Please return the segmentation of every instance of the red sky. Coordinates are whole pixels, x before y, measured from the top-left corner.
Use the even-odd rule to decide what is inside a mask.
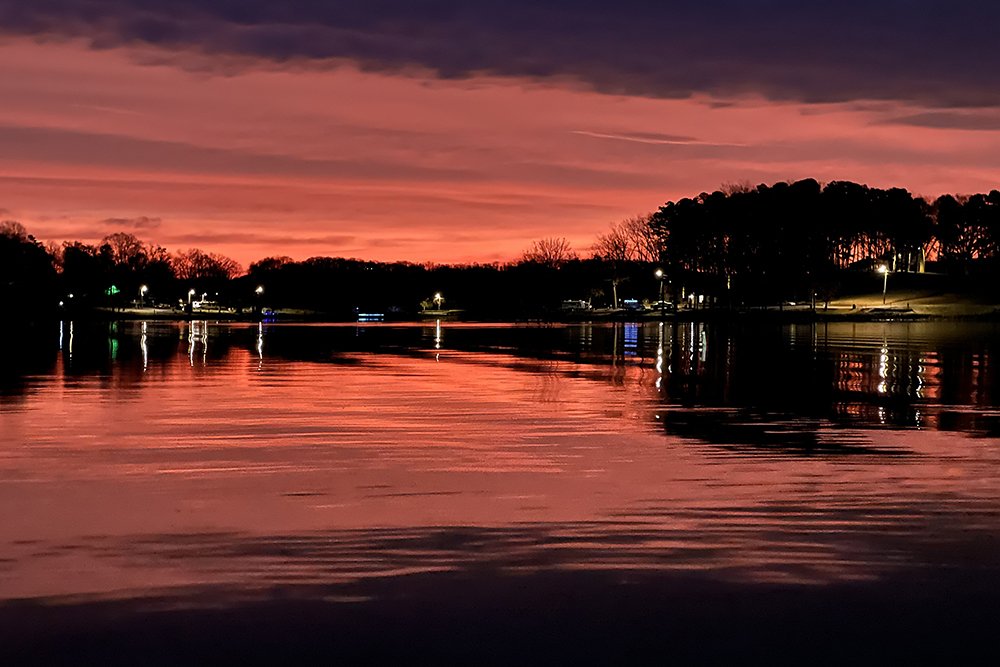
[[[361,71],[353,63],[282,67],[216,59],[209,68],[199,58],[165,58],[163,52],[124,44],[100,50],[75,38],[44,40],[17,35],[0,38],[0,219],[18,219],[41,241],[94,240],[121,229],[176,250],[195,247],[230,255],[245,265],[267,255],[288,255],[300,260],[317,255],[437,262],[502,261],[516,257],[535,238],[564,235],[582,253],[613,220],[654,210],[664,202],[736,181],[765,182],[810,177],[823,181],[847,179],[879,186],[903,186],[918,194],[969,193],[998,187],[1000,137],[988,108],[961,109],[965,123],[898,122],[940,113],[926,102],[858,99],[830,102],[772,101],[760,94],[701,92],[673,99],[606,93],[567,78],[530,79],[493,74],[446,80],[420,69]]]

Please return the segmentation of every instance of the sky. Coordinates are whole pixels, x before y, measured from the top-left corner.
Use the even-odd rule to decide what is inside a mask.
[[[20,220],[40,241],[95,240],[122,230],[175,250],[197,248],[229,255],[244,265],[266,256],[335,256],[423,262],[489,262],[513,260],[537,238],[566,237],[583,255],[610,223],[728,183],[766,183],[807,177],[903,187],[923,196],[984,191],[1000,187],[1000,50],[994,45],[1000,7],[981,2],[910,0],[807,2],[787,0],[616,1],[320,0],[0,0],[0,219]]]

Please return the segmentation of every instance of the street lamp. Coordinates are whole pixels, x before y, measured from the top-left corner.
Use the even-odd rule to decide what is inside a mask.
[[[261,300],[261,296],[264,292],[264,288],[261,284],[255,288],[256,302],[255,307],[258,314],[262,313],[261,312],[261,306],[260,304]]]
[[[437,310],[441,310],[441,303],[443,302],[443,298],[440,292],[434,294],[433,300],[435,304]]]
[[[878,272],[883,274],[883,305],[887,304],[886,303],[887,285],[887,281],[889,273],[889,267],[884,264],[878,267]]]
[[[654,273],[655,277],[659,280],[659,307],[660,305],[661,320],[665,315],[664,288],[663,278],[664,280],[664,272],[661,268],[657,268]]]
[[[148,291],[148,286],[144,285],[139,287],[140,301],[140,308],[144,307],[144,299],[145,295]]]
[[[188,305],[191,305],[193,296],[195,295],[195,291],[193,288],[188,290]]]

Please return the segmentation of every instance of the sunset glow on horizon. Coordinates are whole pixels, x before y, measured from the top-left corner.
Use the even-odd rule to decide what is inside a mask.
[[[204,15],[187,3],[98,2],[108,17],[77,16],[54,0],[30,10],[0,1],[0,147],[0,219],[19,220],[41,241],[95,241],[121,230],[176,250],[196,247],[229,255],[243,264],[274,254],[301,259],[319,255],[425,262],[502,262],[514,259],[538,237],[565,237],[583,254],[610,223],[731,182],[768,183],[792,179],[851,180],[879,187],[903,187],[920,196],[996,189],[1000,163],[1000,111],[968,68],[980,32],[974,25],[945,63],[899,62],[903,56],[920,57],[912,38],[927,36],[940,19],[928,7],[897,18],[874,16],[875,25],[897,25],[898,54],[867,62],[863,50],[884,36],[839,35],[859,58],[854,62],[825,40],[780,71],[774,69],[797,24],[823,17],[791,14],[791,25],[773,27],[769,51],[753,50],[752,26],[731,22],[704,28],[713,40],[735,45],[713,65],[707,46],[677,61],[679,45],[637,46],[645,65],[614,55],[615,41],[602,32],[591,35],[595,51],[574,62],[559,48],[573,49],[602,9],[584,4],[564,33],[554,34],[558,10],[531,16],[524,25],[494,27],[472,10],[421,16],[362,18],[302,7],[300,36],[248,38],[290,22],[278,9],[247,8],[248,16],[229,16],[226,3],[208,3]],[[640,16],[614,18],[636,26],[631,45],[647,35]],[[516,50],[527,34],[557,43]],[[413,44],[385,45],[398,31],[413,35]],[[676,9],[679,22],[695,21],[697,9]],[[440,59],[456,57],[453,72]],[[511,40],[504,50],[489,40]],[[404,11],[390,1],[385,12]]]

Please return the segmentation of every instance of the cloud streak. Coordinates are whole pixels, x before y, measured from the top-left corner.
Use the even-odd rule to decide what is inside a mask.
[[[696,146],[719,147],[742,147],[746,144],[728,143],[717,143],[701,141],[695,138],[677,135],[663,134],[648,132],[612,133],[579,130],[573,130],[572,134],[594,138],[632,142],[641,144],[671,146]]]
[[[163,237],[175,246],[202,246],[207,247],[243,245],[282,247],[294,247],[297,251],[300,247],[321,246],[328,249],[358,243],[358,237],[348,234],[326,234],[301,237],[287,234],[246,232],[244,229],[230,232],[195,232],[177,233]]]
[[[865,99],[898,100],[933,106],[1000,106],[1000,50],[995,48],[995,27],[1000,21],[1000,5],[970,0],[845,0],[835,3],[809,3],[798,0],[670,0],[659,3],[631,0],[610,3],[599,0],[509,0],[503,3],[467,0],[343,0],[339,2],[229,0],[0,0],[0,34],[53,38],[85,38],[94,48],[151,47],[169,56],[217,59],[220,66],[330,67],[345,60],[376,71],[422,70],[442,79],[463,79],[483,74],[549,81],[572,81],[609,94],[672,98],[703,94],[718,97],[753,94],[773,99],[812,102],[837,102]]]
[[[880,121],[881,123],[891,125],[899,125],[937,129],[952,129],[972,131],[1000,131],[1000,116],[995,113],[986,114],[978,113],[946,111],[929,111],[920,113],[894,117]]]
[[[151,230],[160,227],[162,219],[158,217],[140,216],[135,217],[113,217],[107,218],[101,221],[102,225],[119,229],[124,228],[139,230]]]
[[[477,176],[466,170],[384,163],[354,159],[319,159],[201,146],[183,142],[146,139],[57,128],[0,126],[0,144],[5,147],[3,159],[26,159],[76,165],[89,168],[101,167],[185,173],[220,174],[237,174],[245,176],[266,176],[275,174],[307,178],[352,178],[357,180],[400,178],[457,181],[473,179]]]

